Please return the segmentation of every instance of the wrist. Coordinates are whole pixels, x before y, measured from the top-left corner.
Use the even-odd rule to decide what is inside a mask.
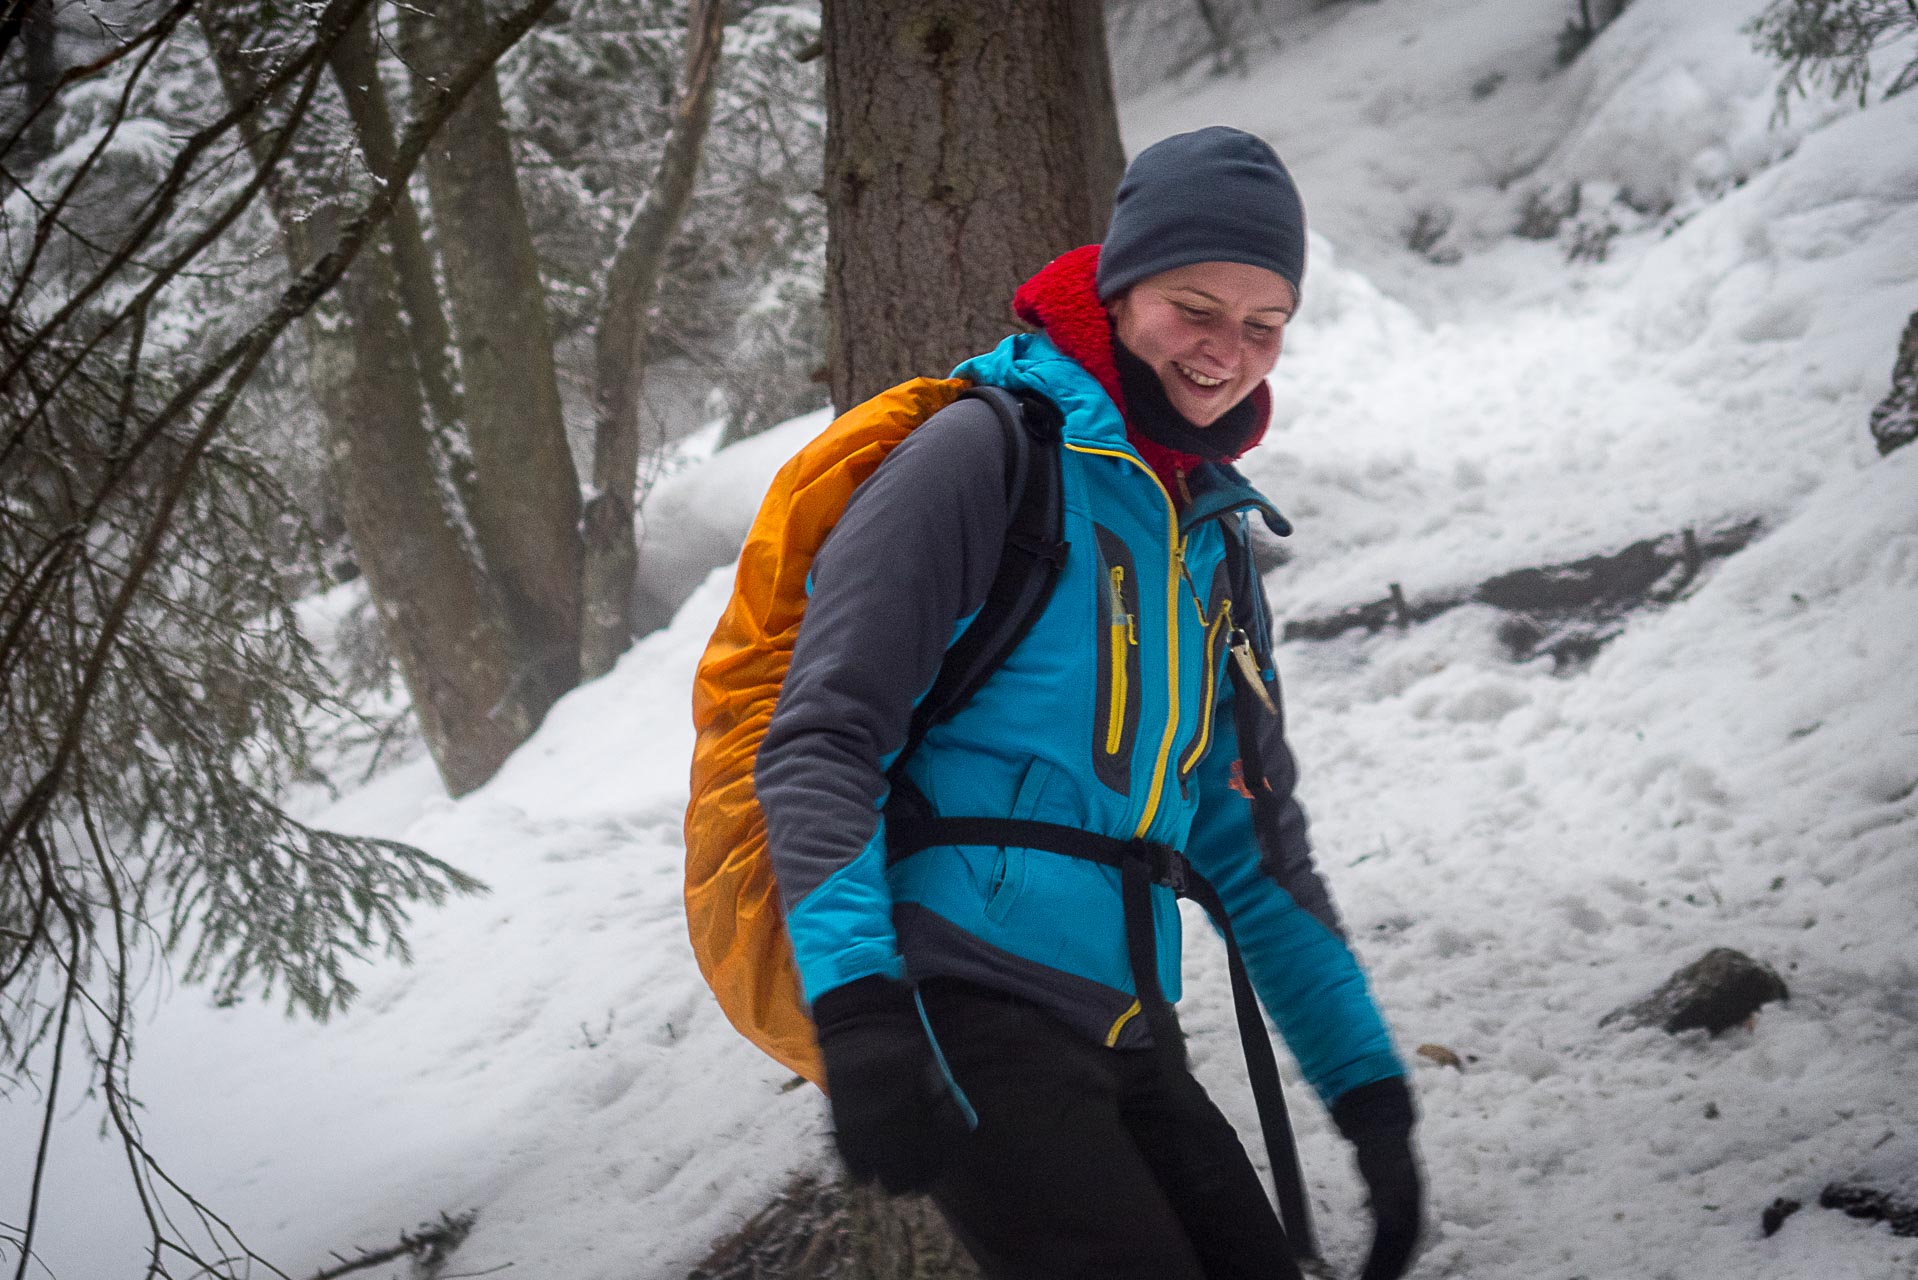
[[[1356,1145],[1409,1137],[1416,1122],[1416,1110],[1408,1083],[1404,1076],[1392,1076],[1356,1087],[1336,1099],[1331,1108],[1332,1119],[1346,1139]]]
[[[811,1015],[816,1027],[823,1034],[835,1027],[849,1025],[875,1018],[889,1018],[915,1010],[911,988],[903,982],[878,973],[858,978],[822,993],[811,1002]]]

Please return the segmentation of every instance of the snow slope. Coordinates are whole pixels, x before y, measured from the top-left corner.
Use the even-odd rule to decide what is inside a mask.
[[[1758,1212],[1870,1163],[1918,1167],[1918,856],[1918,448],[1879,460],[1863,428],[1918,281],[1918,94],[1865,109],[1801,102],[1782,131],[1767,131],[1774,75],[1737,33],[1754,0],[1638,0],[1570,70],[1548,76],[1561,0],[1384,0],[1313,13],[1244,79],[1192,80],[1127,105],[1128,144],[1217,120],[1260,130],[1298,173],[1316,228],[1305,307],[1274,382],[1279,428],[1247,465],[1300,529],[1269,585],[1281,614],[1300,617],[1376,598],[1394,581],[1416,599],[1516,567],[1589,554],[1685,526],[1756,514],[1770,531],[1666,611],[1641,616],[1581,674],[1507,661],[1489,609],[1461,608],[1413,631],[1286,646],[1281,658],[1320,856],[1404,1047],[1443,1043],[1464,1058],[1462,1071],[1415,1059],[1434,1209],[1423,1280],[1887,1280],[1918,1277],[1918,1241],[1810,1207],[1765,1239]],[[326,823],[406,838],[487,879],[493,892],[417,919],[414,966],[369,965],[361,1004],[326,1028],[283,1021],[271,1006],[211,1009],[199,992],[156,989],[137,1067],[153,1148],[292,1275],[446,1210],[480,1211],[455,1271],[671,1280],[822,1149],[821,1101],[735,1037],[698,983],[677,909],[690,673],[729,584],[722,566],[608,677],[571,695],[491,785],[455,804],[420,761],[390,772],[321,815]],[[137,1275],[140,1235],[120,1192],[124,1172],[80,1105],[66,1119],[44,1226],[45,1262],[61,1277]],[[1744,948],[1785,973],[1793,999],[1719,1039],[1597,1027],[1601,1017],[1715,944]],[[677,554],[700,571],[724,558],[793,431],[685,473],[677,503],[711,517]],[[1254,1134],[1218,948],[1192,921],[1185,1012],[1198,1069],[1243,1131]],[[1361,1195],[1340,1141],[1300,1090],[1300,1141],[1329,1256],[1349,1269],[1363,1249]],[[0,1110],[0,1218],[20,1202],[32,1100]],[[1550,203],[1576,187],[1581,206],[1547,242],[1508,236],[1535,192]],[[1402,244],[1420,209],[1447,225],[1430,259]],[[1605,261],[1565,263],[1568,245],[1616,224]]]

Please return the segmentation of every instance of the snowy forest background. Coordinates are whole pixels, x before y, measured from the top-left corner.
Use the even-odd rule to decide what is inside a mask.
[[[940,372],[1005,331],[1011,283],[1099,230],[1122,157],[1175,130],[1228,122],[1267,137],[1297,174],[1314,228],[1304,306],[1273,380],[1275,430],[1246,467],[1300,529],[1264,560],[1319,855],[1416,1075],[1433,1212],[1419,1278],[1918,1277],[1918,680],[1918,275],[1918,12],[1908,0],[1143,0],[867,5],[329,0],[0,0],[0,1265],[15,1276],[893,1276],[859,1233],[899,1228],[834,1186],[820,1102],[736,1037],[698,981],[679,908],[691,671],[729,588],[729,565],[772,472],[841,405],[911,373]],[[1716,946],[1754,956],[1790,993],[1717,1035],[1607,1019]],[[1185,1004],[1196,1068],[1243,1132],[1253,1132],[1217,943],[1192,920]],[[1329,1260],[1351,1270],[1365,1245],[1359,1185],[1329,1124],[1295,1087],[1302,1154]]]

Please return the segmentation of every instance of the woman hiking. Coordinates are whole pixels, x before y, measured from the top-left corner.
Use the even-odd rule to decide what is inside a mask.
[[[988,1276],[1158,1280],[1299,1277],[1293,1249],[1234,1130],[1187,1070],[1170,1004],[1180,995],[1178,889],[1188,876],[1215,891],[1259,998],[1358,1157],[1376,1225],[1364,1280],[1403,1275],[1417,1237],[1422,1201],[1406,1075],[1311,858],[1270,661],[1270,616],[1246,548],[1249,518],[1286,533],[1284,518],[1229,465],[1262,438],[1271,408],[1266,383],[1299,300],[1305,262],[1304,214],[1290,175],[1266,143],[1236,129],[1210,128],[1160,141],[1128,166],[1104,242],[1058,257],[1017,291],[1015,313],[1036,328],[962,364],[953,376],[1009,389],[1052,413],[1064,507],[1065,562],[1043,612],[975,694],[901,759],[915,708],[994,581],[1010,517],[1007,439],[991,406],[963,398],[914,429],[855,494],[812,565],[811,596],[754,775],[789,934],[823,1055],[837,1145],[853,1178],[930,1194]],[[987,819],[1017,822],[1018,840],[940,842],[939,822]]]

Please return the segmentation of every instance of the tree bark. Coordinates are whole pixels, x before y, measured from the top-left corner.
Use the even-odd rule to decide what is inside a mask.
[[[1110,217],[1114,195],[1123,175],[1126,162],[1118,121],[1108,44],[1104,0],[1076,0],[1071,6],[1072,33],[1069,38],[1078,55],[1074,70],[1081,80],[1076,94],[1085,105],[1087,131],[1085,196],[1089,204],[1085,214],[1089,240],[1102,240]]]
[[[822,31],[826,55],[829,352],[833,402],[841,411],[912,375],[943,375],[962,359],[992,346],[1008,332],[1012,294],[1029,275],[1061,252],[1103,237],[1122,163],[1101,12],[1096,0],[904,0],[892,4],[823,0]],[[876,1196],[858,1201],[859,1239],[919,1241],[909,1256],[950,1259],[952,1265],[909,1274],[956,1275],[971,1270],[938,1216],[921,1205]],[[896,1275],[871,1259],[842,1273],[860,1276]]]
[[[638,555],[635,528],[640,399],[645,376],[650,309],[668,250],[690,202],[710,121],[724,31],[724,0],[694,0],[689,12],[682,82],[657,181],[640,203],[623,232],[608,273],[606,296],[595,336],[596,380],[593,494],[584,519],[584,574],[581,664],[585,679],[608,672],[634,638]]]
[[[486,568],[504,600],[511,634],[533,696],[543,709],[578,682],[580,609],[579,484],[566,439],[545,297],[495,75],[489,71],[453,116],[426,156],[427,181],[463,378],[463,407],[475,478],[469,516]],[[457,65],[487,19],[478,0],[424,0],[400,7],[402,38],[416,81],[435,81]]]
[[[979,1269],[953,1235],[935,1205],[924,1196],[889,1197],[878,1189],[804,1175],[797,1177],[761,1212],[714,1248],[689,1274],[687,1280],[754,1280],[775,1275],[784,1280],[980,1280]]]
[[[909,376],[946,373],[957,361],[995,344],[1008,328],[1010,300],[1018,284],[1053,256],[1103,236],[1113,186],[1089,178],[1089,156],[1109,174],[1116,137],[1109,76],[1090,69],[1106,55],[1084,47],[1094,18],[1092,0],[909,0],[885,5],[824,0],[822,30],[826,50],[828,251],[827,278],[833,400],[842,410]]]
[[[58,102],[54,96],[61,76],[58,63],[56,14],[52,0],[0,0],[7,13],[0,23],[0,54],[16,35],[24,46],[23,107],[29,112],[37,112],[8,159],[8,168],[21,177],[53,153],[59,117]]]
[[[529,705],[494,598],[441,494],[435,452],[398,307],[398,285],[383,245],[375,245],[348,270],[337,289],[317,306],[304,325],[310,349],[309,383],[327,424],[327,452],[357,556],[442,779],[455,796],[483,784],[537,724],[543,706]],[[282,230],[289,265],[296,274],[332,245],[335,208],[318,175],[301,176],[298,143],[294,155],[269,178],[266,191]],[[235,102],[247,96],[253,73],[243,50],[274,47],[271,33],[259,30],[256,11],[232,0],[205,0],[200,11],[225,92]],[[265,121],[246,121],[247,141],[258,155],[264,143]],[[329,148],[313,142],[309,153],[324,160]]]
[[[390,225],[393,264],[406,314],[410,344],[426,400],[439,431],[451,435],[463,420],[452,357],[452,338],[418,210],[404,187],[396,196]],[[381,183],[392,181],[395,149],[392,115],[379,77],[370,13],[350,29],[330,53],[329,64],[351,116],[369,170]],[[471,465],[458,465],[455,478],[463,501],[473,501]]]

